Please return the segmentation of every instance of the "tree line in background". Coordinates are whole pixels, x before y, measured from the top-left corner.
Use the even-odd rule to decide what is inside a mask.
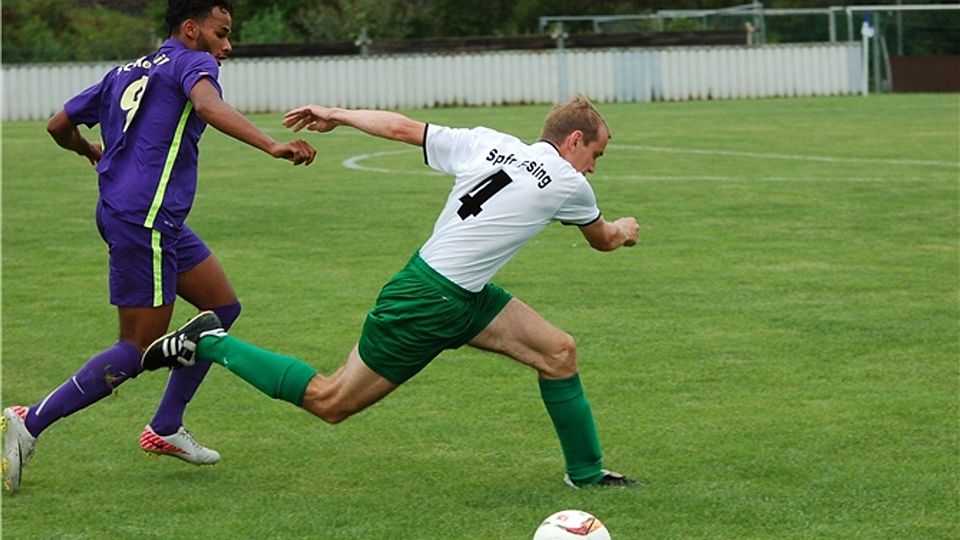
[[[538,34],[540,16],[579,15],[637,15],[665,9],[716,9],[746,4],[747,0],[659,0],[633,1],[611,0],[419,0],[234,0],[234,44],[347,42],[355,40],[364,28],[371,39],[420,39],[472,36],[516,36]],[[113,60],[137,57],[153,49],[168,33],[162,20],[167,0],[7,0],[2,3],[2,62],[7,63]],[[908,18],[923,43],[918,54],[954,52],[960,40],[960,21],[950,12],[912,12]],[[768,42],[826,40],[826,18],[777,17],[776,24],[784,30],[773,30],[773,17],[768,17]],[[765,0],[764,8],[828,7],[832,5],[897,4],[898,0]],[[698,19],[670,20],[665,30],[701,30]],[[837,32],[840,39],[846,39],[846,29]],[[845,17],[838,17],[838,26],[845,26]],[[902,0],[904,4],[925,2]]]

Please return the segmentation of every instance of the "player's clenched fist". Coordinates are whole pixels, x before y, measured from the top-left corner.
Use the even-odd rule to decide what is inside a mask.
[[[308,142],[301,140],[297,140],[285,143],[279,143],[271,150],[271,154],[275,157],[289,160],[295,165],[303,164],[308,165],[312,163],[316,155],[316,151]]]
[[[621,229],[626,235],[626,239],[623,243],[624,246],[631,247],[635,245],[637,241],[639,232],[639,225],[634,217],[624,217],[617,220],[617,223]]]

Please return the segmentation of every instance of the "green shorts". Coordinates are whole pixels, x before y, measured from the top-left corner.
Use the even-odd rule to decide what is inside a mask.
[[[488,284],[479,292],[468,291],[450,281],[428,266],[416,252],[407,265],[390,279],[380,292],[375,306],[367,315],[359,342],[359,354],[368,367],[392,383],[399,385],[415,375],[445,349],[455,349],[467,343],[489,325],[512,298],[508,292],[493,284]]]

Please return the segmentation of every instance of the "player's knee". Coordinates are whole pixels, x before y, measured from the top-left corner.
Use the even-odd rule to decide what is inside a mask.
[[[567,378],[572,376],[577,373],[578,369],[577,360],[577,350],[575,341],[573,337],[566,333],[562,333],[560,337],[554,343],[548,359],[548,371],[544,371],[542,374],[548,378],[555,379]]]

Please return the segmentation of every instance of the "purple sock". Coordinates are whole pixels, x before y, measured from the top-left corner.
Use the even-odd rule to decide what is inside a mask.
[[[141,372],[141,353],[132,343],[121,341],[90,359],[70,378],[41,401],[30,406],[25,423],[28,431],[36,437],[54,422],[82,409],[111,394],[113,390],[129,378],[135,377]]]
[[[158,435],[169,435],[176,432],[183,424],[183,415],[186,407],[199,387],[213,363],[200,361],[191,367],[172,369],[165,392],[157,411],[150,425]],[[228,330],[239,316],[241,309],[240,303],[233,304],[213,309],[219,318],[225,330]]]

